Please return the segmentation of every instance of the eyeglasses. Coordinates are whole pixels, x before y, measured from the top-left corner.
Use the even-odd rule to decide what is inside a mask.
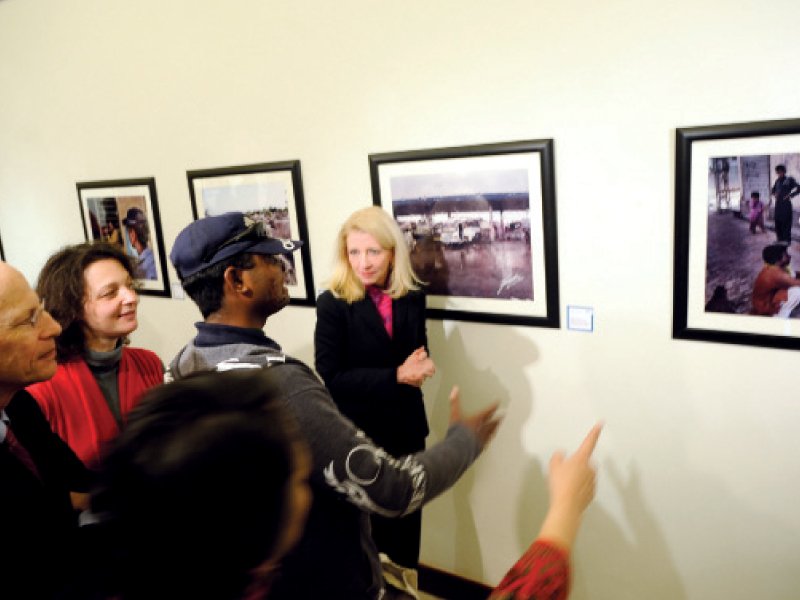
[[[30,316],[24,318],[19,321],[3,326],[9,329],[31,326],[29,327],[35,328],[38,324],[42,316],[46,310],[44,298],[42,299]]]
[[[46,310],[45,299],[42,299],[39,305],[31,316],[27,322],[31,327],[35,327],[38,323],[41,317]]]
[[[217,246],[206,253],[203,257],[203,262],[208,262],[219,252],[225,248],[238,242],[250,238],[254,239],[261,238],[269,238],[270,236],[265,223],[256,221],[237,234],[227,239]]]

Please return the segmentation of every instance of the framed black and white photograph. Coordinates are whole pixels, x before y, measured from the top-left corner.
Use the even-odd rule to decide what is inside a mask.
[[[676,130],[676,173],[673,338],[795,349],[800,349],[800,208],[800,119],[683,128]]]
[[[559,301],[553,140],[547,139],[461,147],[374,154],[369,156],[373,201],[394,216],[409,246],[413,266],[417,274],[426,284],[429,316],[435,318],[559,328]]]
[[[77,188],[86,241],[104,241],[119,245],[134,261],[138,269],[138,290],[141,294],[157,296],[170,296],[169,281],[154,178],[140,178],[123,180],[79,182]]]
[[[299,251],[284,256],[288,261],[286,279],[291,304],[311,306],[315,303],[308,234],[299,160],[189,171],[187,173],[194,219],[236,211],[244,213],[251,219],[265,223],[272,237],[283,239],[302,240],[304,244]]]

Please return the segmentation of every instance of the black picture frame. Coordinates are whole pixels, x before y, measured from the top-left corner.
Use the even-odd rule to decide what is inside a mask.
[[[427,283],[428,314],[431,318],[554,328],[560,328],[554,157],[554,143],[552,138],[433,149],[370,154],[369,159],[373,202],[394,216],[404,233],[412,251],[412,263],[419,277]]]
[[[146,269],[137,280],[139,294],[162,297],[170,297],[169,277],[166,262],[166,255],[161,226],[155,181],[152,177],[81,182],[76,184],[84,234],[87,241],[107,241],[120,244],[123,250],[136,261],[138,257],[137,245],[141,247],[141,241],[137,241],[137,231],[146,244],[139,263],[140,268]]]
[[[288,160],[284,161],[186,171],[194,219],[235,211],[243,212],[253,217],[260,213],[274,225],[277,237],[304,241],[303,246],[289,257],[291,263],[287,285],[291,305],[304,306],[315,306],[315,299],[310,248],[302,182],[300,160]]]
[[[772,190],[776,165],[786,162],[790,172],[800,179],[800,119],[778,120],[680,128],[676,130],[674,283],[673,288],[673,338],[785,349],[800,349],[800,310],[786,318],[753,314],[752,292],[755,279],[764,267],[762,249],[778,242],[772,220],[774,216]],[[797,252],[800,235],[796,208],[789,224],[793,232],[789,245],[790,256]],[[795,254],[791,270],[800,270],[800,256]],[[764,207],[759,211],[754,192]]]

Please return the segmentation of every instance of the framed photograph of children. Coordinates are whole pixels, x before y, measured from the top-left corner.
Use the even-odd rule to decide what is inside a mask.
[[[553,140],[545,139],[459,147],[374,154],[369,156],[373,201],[394,216],[409,246],[414,269],[426,285],[429,316],[435,318],[558,328],[560,324]]]
[[[300,250],[284,256],[287,261],[286,281],[290,297],[290,304],[311,306],[315,304],[308,233],[299,160],[188,171],[187,175],[194,219],[236,211],[242,212],[255,221],[264,222],[271,236],[282,239],[301,240],[305,242]]]
[[[673,338],[793,349],[800,349],[800,188],[800,119],[794,119],[685,128],[676,130],[675,234]]]
[[[138,290],[140,294],[170,297],[168,274],[154,177],[122,180],[79,182],[77,188],[85,236],[88,241],[103,241],[119,245],[134,261],[138,267]]]

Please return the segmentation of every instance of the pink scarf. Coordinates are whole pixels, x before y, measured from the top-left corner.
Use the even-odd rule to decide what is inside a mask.
[[[375,305],[382,320],[385,328],[390,338],[393,337],[392,302],[392,298],[381,289],[375,286],[368,286],[367,291],[371,299]]]

